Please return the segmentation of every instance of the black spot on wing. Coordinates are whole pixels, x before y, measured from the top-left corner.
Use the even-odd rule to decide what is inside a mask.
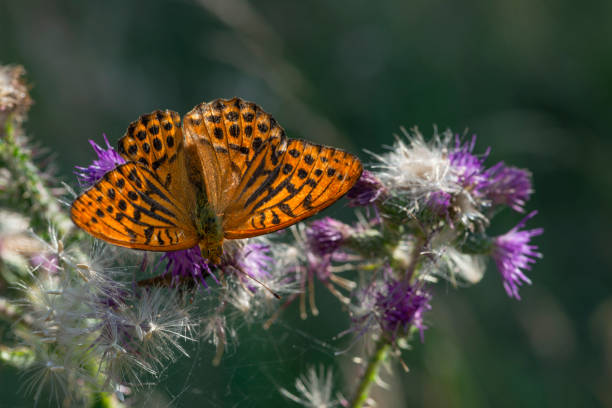
[[[272,219],[272,223],[276,225],[280,224],[280,219],[277,214],[273,211],[271,211],[273,217]]]
[[[285,203],[280,203],[278,206],[279,210],[286,214],[287,215],[293,218],[297,217],[296,216],[293,212],[289,205]]]
[[[156,160],[152,163],[152,166],[153,170],[157,170],[168,158],[168,157],[167,153],[163,153],[165,154],[160,158]]]

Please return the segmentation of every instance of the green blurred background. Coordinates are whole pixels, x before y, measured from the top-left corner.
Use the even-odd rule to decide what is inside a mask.
[[[114,143],[137,116],[162,107],[183,113],[203,100],[237,96],[258,102],[293,135],[359,152],[366,149],[380,152],[400,127],[418,125],[427,136],[434,126],[478,133],[478,151],[493,148],[488,164],[501,160],[533,170],[536,194],[527,208],[541,211],[529,226],[544,226],[545,234],[535,239],[545,256],[529,274],[534,284],[521,290],[522,302],[507,298],[492,264],[480,285],[458,290],[444,283],[437,286],[424,343],[415,342],[413,351],[403,354],[410,374],[398,367],[384,377],[392,389],[380,394],[379,407],[581,407],[612,406],[612,252],[611,248],[612,158],[612,1],[580,2],[568,0],[464,1],[251,1],[238,0],[61,2],[0,0],[0,62],[25,65],[35,102],[26,125],[29,134],[55,154],[59,178],[75,185],[72,166],[86,164],[94,157],[86,139],[101,141],[103,131]],[[347,350],[348,341],[333,338],[349,324],[337,301],[320,287],[316,298],[323,315],[301,322],[294,307],[267,332],[256,323],[238,328],[238,342],[231,346],[220,367],[212,367],[213,346],[205,344],[192,348],[193,356],[169,367],[161,386],[139,397],[136,406],[174,406],[247,407],[291,405],[276,390],[280,386],[292,389],[293,378],[310,365],[343,360],[336,368],[339,384],[351,380],[353,348],[336,358],[335,352]],[[31,407],[31,399],[16,392],[21,380],[12,369],[0,366],[0,407]],[[518,222],[521,216],[508,212],[497,218],[494,227],[501,234]],[[325,214],[341,216],[349,211],[339,204]]]

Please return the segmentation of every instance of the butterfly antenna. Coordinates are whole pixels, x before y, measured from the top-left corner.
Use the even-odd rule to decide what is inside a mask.
[[[256,278],[247,273],[239,267],[237,267],[238,270],[247,277],[259,284],[277,299],[281,299],[281,296],[275,292],[269,287],[267,285]]]

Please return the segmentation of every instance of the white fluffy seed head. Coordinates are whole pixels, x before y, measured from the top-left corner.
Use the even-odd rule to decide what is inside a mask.
[[[431,193],[436,192],[456,193],[461,190],[457,178],[452,169],[448,153],[448,145],[452,135],[449,131],[441,135],[436,133],[430,142],[426,142],[417,128],[413,129],[411,134],[402,128],[405,140],[397,136],[394,144],[386,154],[380,155],[373,155],[381,162],[373,167],[378,170],[377,175],[383,184],[390,190],[411,200],[413,208],[418,208]]]

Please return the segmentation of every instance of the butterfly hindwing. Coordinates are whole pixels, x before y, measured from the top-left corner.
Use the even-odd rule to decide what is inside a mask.
[[[209,202],[218,214],[225,213],[228,206],[233,202],[241,184],[245,182],[245,177],[249,177],[248,170],[254,171],[269,148],[276,149],[273,157],[278,158],[281,151],[279,149],[285,141],[284,131],[271,116],[256,105],[238,98],[228,100],[220,99],[207,103],[202,103],[185,115],[183,127],[185,135],[185,145],[192,162],[196,164],[205,180],[205,186]],[[191,153],[197,150],[197,155]]]
[[[228,155],[227,136],[221,122],[221,107],[212,113],[205,102],[197,106],[184,116],[183,125],[183,130],[185,137],[185,147],[188,158],[188,165],[194,175],[193,179],[202,178],[208,200],[217,212],[225,191],[232,182],[231,173],[231,163]]]
[[[159,181],[152,171],[139,164],[128,162],[107,173],[101,180],[75,200],[71,209],[71,219],[80,227],[94,236],[120,246],[156,251],[166,251],[190,248],[198,243],[198,235],[183,207]]]

